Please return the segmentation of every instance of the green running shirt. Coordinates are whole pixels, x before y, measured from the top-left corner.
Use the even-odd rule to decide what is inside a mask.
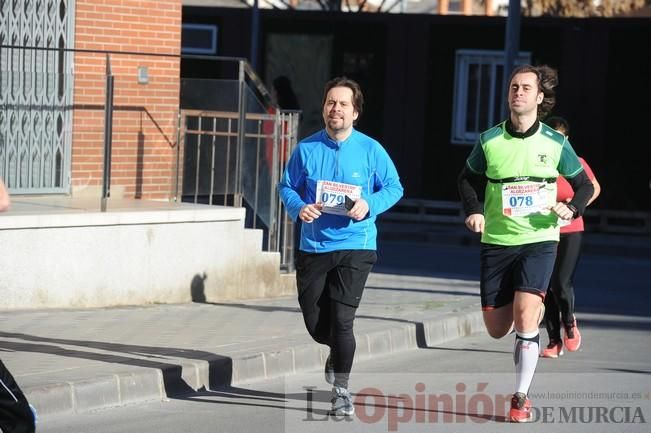
[[[485,218],[485,228],[481,239],[484,243],[508,246],[521,245],[546,241],[559,241],[558,217],[548,209],[556,203],[556,187],[555,178],[560,175],[567,178],[573,178],[583,170],[582,166],[567,137],[539,121],[538,130],[532,135],[521,138],[511,136],[506,129],[506,121],[482,133],[466,162],[468,169],[477,174],[485,174],[489,180],[486,187],[484,208]]]

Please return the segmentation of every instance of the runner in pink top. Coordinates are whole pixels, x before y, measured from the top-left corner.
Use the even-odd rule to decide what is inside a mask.
[[[544,303],[546,309],[544,319],[549,338],[549,345],[541,352],[541,356],[547,358],[557,358],[563,354],[563,347],[572,352],[578,350],[581,344],[581,337],[574,314],[575,310],[573,278],[580,255],[584,223],[582,217],[578,217],[563,225],[560,230],[560,239],[553,273]],[[570,185],[562,176],[557,179],[557,202],[569,202],[573,196],[573,191]],[[594,192],[588,203],[592,203],[599,196],[601,188],[592,170],[583,158],[579,158],[586,173],[594,186]],[[565,119],[558,117],[549,117],[545,123],[563,134],[568,135],[569,131],[569,125]],[[561,340],[561,324],[563,325],[564,334]]]

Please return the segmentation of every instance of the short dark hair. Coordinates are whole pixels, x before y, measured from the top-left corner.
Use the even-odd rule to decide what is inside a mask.
[[[558,116],[550,116],[543,122],[557,131],[560,128],[565,131],[565,135],[569,135],[570,129],[569,122],[562,117]]]
[[[546,65],[534,66],[528,64],[524,64],[515,68],[511,74],[509,81],[509,89],[514,76],[518,74],[530,72],[536,75],[538,83],[538,90],[544,94],[542,103],[538,105],[538,118],[541,119],[546,117],[552,110],[556,103],[555,88],[558,84],[558,72],[554,69]]]
[[[352,98],[353,107],[358,114],[355,124],[360,119],[363,111],[364,97],[361,88],[357,82],[344,76],[334,78],[327,82],[324,89],[322,104],[322,108],[325,105],[328,92],[335,87],[349,87],[353,93]]]

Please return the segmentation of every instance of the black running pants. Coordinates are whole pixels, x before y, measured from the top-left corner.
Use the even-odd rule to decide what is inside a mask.
[[[574,318],[575,298],[573,280],[580,255],[582,240],[582,232],[572,232],[574,233],[561,234],[553,273],[550,284],[550,290],[547,292],[544,303],[546,308],[544,321],[550,340],[555,340],[560,341],[562,325],[566,327],[572,325]]]
[[[346,250],[326,253],[312,254],[299,251],[296,258],[296,268],[298,299],[306,328],[315,341],[330,347],[335,370],[335,386],[347,387],[356,347],[356,343],[353,330],[353,323],[368,275],[377,259],[376,252],[368,250]]]
[[[9,371],[4,364],[0,360],[0,428],[3,433],[34,433],[35,429],[34,418],[26,398]]]

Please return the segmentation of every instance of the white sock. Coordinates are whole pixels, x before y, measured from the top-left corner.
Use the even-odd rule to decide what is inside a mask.
[[[539,332],[537,329],[527,333],[516,330],[516,336],[514,348],[514,359],[516,374],[516,392],[527,394],[529,390],[537,364],[539,356]]]

